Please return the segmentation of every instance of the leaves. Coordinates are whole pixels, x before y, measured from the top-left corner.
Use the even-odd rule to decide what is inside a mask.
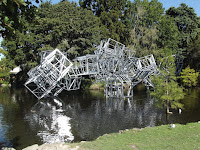
[[[128,17],[127,13],[130,8],[130,4],[128,1],[128,0],[96,0],[79,0],[79,3],[82,8],[85,8],[89,10],[92,10],[94,15],[100,18],[101,25],[100,30],[101,33],[103,38],[111,38],[123,43],[126,44],[128,41],[126,37],[127,36],[129,36],[129,30],[128,25],[130,21],[130,20],[127,19]]]
[[[67,52],[70,59],[72,59],[78,56],[87,54],[93,52],[94,50],[93,46],[98,44],[100,42],[101,36],[99,32],[100,28],[100,22],[98,18],[93,15],[91,11],[83,9],[67,1],[64,1],[53,5],[48,2],[42,4],[38,10],[38,15],[40,18],[39,22],[40,24],[35,27],[34,33],[36,36],[37,42],[41,44],[42,50],[46,44],[53,48],[61,48],[61,50]]]
[[[15,30],[22,30],[23,26],[23,22],[24,23],[22,18],[25,16],[27,20],[27,21],[31,22],[35,19],[35,15],[34,13],[36,10],[36,6],[35,6],[30,2],[27,0],[2,0],[2,2],[0,2],[0,20],[1,18],[0,27],[0,33],[2,37],[6,38],[10,38],[15,35]],[[36,1],[37,3],[37,0]]]
[[[195,72],[195,70],[190,68],[188,65],[185,69],[183,69],[181,73],[179,78],[180,78],[184,86],[189,87],[196,86],[198,81],[199,72]]]
[[[163,14],[164,10],[161,3],[155,0],[151,1],[152,2],[144,1],[139,1],[139,0],[133,2],[133,10],[131,15],[131,19],[133,23],[133,28],[131,29],[129,43],[131,48],[132,46],[136,51],[136,56],[141,57],[145,55],[153,54],[157,56],[156,52],[158,47],[157,45],[157,41],[159,37],[158,23]]]
[[[183,106],[180,102],[180,100],[184,98],[184,95],[183,88],[179,86],[177,82],[176,83],[174,64],[175,64],[174,61],[173,57],[166,57],[166,58],[162,60],[161,71],[161,75],[153,77],[153,79],[152,81],[154,85],[154,91],[151,91],[151,96],[153,96],[157,99],[155,99],[157,106],[161,107],[164,106],[167,108],[167,112],[169,112],[169,106],[171,106],[171,108],[177,109],[178,108],[182,108]],[[169,104],[170,102],[170,105]]]
[[[189,54],[188,49],[187,49],[192,40],[193,40],[197,37],[198,31],[196,30],[199,25],[199,23],[197,15],[195,13],[193,8],[187,6],[187,5],[183,3],[179,5],[181,6],[177,8],[172,7],[167,10],[166,13],[168,15],[173,18],[180,33],[180,39],[179,48],[181,48],[181,51],[178,53],[182,54],[182,52],[185,56]]]

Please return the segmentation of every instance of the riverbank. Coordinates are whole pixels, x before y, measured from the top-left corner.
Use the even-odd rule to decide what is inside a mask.
[[[44,144],[40,146],[36,145],[33,145],[22,150],[43,150],[47,148],[49,150],[57,150],[55,149],[64,150],[89,150],[87,149],[96,150],[111,150],[122,149],[126,150],[130,149],[149,150],[158,150],[163,149],[167,150],[182,149],[186,150],[195,149],[200,149],[200,122],[196,123],[189,123],[185,125],[175,124],[174,128],[170,127],[170,125],[164,125],[153,127],[147,127],[143,129],[134,129],[119,131],[119,133],[113,133],[104,135],[100,137],[94,141],[88,142],[84,142],[68,144],[64,144],[60,143],[56,144]]]
[[[149,127],[142,129],[133,129],[129,130],[121,131],[117,133],[108,134],[98,138],[97,140],[90,142],[81,143],[73,144],[75,146],[80,146],[79,150],[91,149],[94,150],[111,150],[122,149],[126,150],[130,149],[149,150],[153,150],[170,149],[168,150],[181,149],[187,150],[196,149],[200,149],[200,123],[189,123],[185,125],[176,124],[174,129],[168,126],[170,125],[165,125],[153,127]]]

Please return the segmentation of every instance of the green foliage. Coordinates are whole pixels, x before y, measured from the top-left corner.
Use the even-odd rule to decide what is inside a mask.
[[[187,87],[189,87],[196,86],[198,81],[199,72],[195,72],[195,70],[190,68],[188,65],[185,69],[183,69],[180,75],[180,79],[181,79],[183,85]]]
[[[10,68],[8,64],[10,63],[8,62],[7,61],[5,58],[2,58],[0,62],[0,84],[8,84],[10,79]]]
[[[173,57],[169,57],[165,59],[167,60],[163,60],[161,67],[162,67],[161,74],[161,75],[153,77],[153,79],[152,81],[154,85],[154,91],[151,91],[151,96],[153,96],[156,98],[155,100],[157,104],[157,106],[165,106],[167,109],[167,113],[169,113],[169,109],[170,107],[174,109],[181,108],[184,106],[180,103],[180,100],[184,98],[183,88],[179,86],[177,82],[176,83],[175,72],[175,65]]]
[[[90,87],[91,90],[103,90],[105,86],[105,82],[100,82],[98,83],[93,83]]]
[[[128,38],[129,30],[130,20],[127,19],[130,8],[130,2],[126,0],[101,0],[79,0],[79,3],[82,8],[85,8],[89,10],[92,10],[94,15],[99,17],[101,22],[101,33],[104,39],[107,38],[111,38],[121,42],[125,44],[128,42]]]
[[[15,65],[14,66],[14,62],[13,60],[9,60],[5,58],[8,57],[9,57],[8,52],[3,50],[3,49],[0,48],[0,53],[4,55],[5,57],[1,59],[0,64],[0,84],[8,84],[10,81],[10,70],[12,70],[12,69]]]
[[[162,3],[161,3],[157,0],[150,0],[152,1],[145,0],[141,1],[143,0],[135,0],[133,3],[135,11],[133,12],[136,12],[132,14],[135,19],[133,19],[137,21],[137,24],[143,25],[147,27],[151,27],[156,24],[158,24],[158,22],[163,14],[164,13],[164,9]],[[139,19],[136,17],[139,17],[142,16],[142,19],[141,17],[138,23],[137,19]],[[142,9],[144,10],[142,13],[140,9]]]
[[[198,71],[200,71],[200,59],[199,61],[200,55],[200,35],[199,33],[197,38],[198,39],[196,39],[190,43],[189,48],[190,54],[188,55],[186,61],[187,59],[187,64],[188,64],[193,68]],[[200,29],[199,27],[198,29]]]
[[[36,6],[32,4],[29,0],[1,0],[0,3],[0,20],[1,18],[0,25],[0,34],[5,38],[9,38],[13,36],[13,34],[15,34],[16,29],[23,29],[23,25],[24,23],[22,17],[23,16],[25,17],[27,21],[32,22],[35,18],[35,16]],[[39,0],[35,0],[36,3],[39,3]]]
[[[3,84],[8,84],[10,79],[10,77],[9,70],[2,68],[0,68],[0,85]]]
[[[168,79],[164,76],[157,76],[153,78],[152,83],[153,81],[155,88],[154,86],[154,91],[151,91],[151,96],[154,96],[155,98],[156,106],[161,107],[165,106],[167,109],[167,113],[169,113],[169,108],[171,105],[171,108],[175,109],[182,108],[183,106],[180,102],[180,100],[184,98],[183,88],[180,87],[177,82],[171,79],[171,80]]]
[[[37,16],[41,18],[38,20],[38,24],[31,24],[24,19],[24,27],[22,31],[16,30],[15,36],[14,36],[9,39],[4,39],[2,45],[4,49],[8,54],[6,58],[7,60],[14,61],[15,65],[25,64],[25,65],[37,62],[39,63],[40,56],[39,55],[40,51],[45,50],[52,50],[56,48],[56,47],[63,51],[67,51],[69,59],[73,59],[75,57],[86,54],[94,52],[94,45],[99,43],[101,37],[99,33],[99,19],[93,15],[91,11],[84,10],[76,5],[66,1],[53,5],[49,2],[43,3],[38,10]]]
[[[36,42],[41,46],[40,50],[48,50],[45,48],[49,47],[49,49],[59,48],[59,49],[68,53],[68,58],[72,59],[78,56],[88,54],[94,52],[94,45],[98,45],[100,41],[101,37],[99,32],[100,28],[99,29],[100,23],[99,18],[94,16],[91,11],[82,9],[75,4],[67,1],[64,1],[57,4],[53,5],[48,2],[42,3],[38,11],[38,16],[40,17],[39,24],[35,26],[34,33],[36,37]]]
[[[178,53],[178,44],[180,43],[179,38],[179,32],[178,28],[175,24],[173,20],[173,18],[167,16],[167,15],[163,15],[165,16],[162,16],[159,22],[158,27],[159,33],[158,37],[159,36],[157,40],[157,44],[159,48],[168,53],[168,55],[173,55]],[[167,50],[167,51],[164,50],[168,49]]]
[[[192,41],[197,37],[198,31],[199,30],[196,30],[199,25],[199,23],[197,15],[195,13],[193,8],[187,6],[186,4],[182,3],[178,8],[174,8],[174,7],[169,8],[166,12],[166,14],[173,18],[179,30],[180,34],[180,38],[179,49],[180,47],[179,54],[181,54],[188,55],[188,47],[191,41]]]
[[[6,57],[7,61],[13,62],[11,63],[15,65],[9,66],[12,68],[15,66],[21,65],[23,64],[27,64],[31,62],[38,62],[39,60],[38,51],[39,45],[35,42],[34,35],[35,34],[31,33],[31,26],[28,22],[21,33],[19,30],[16,30],[15,36],[14,36],[9,39],[4,39],[2,43],[3,49],[7,54]]]
[[[133,10],[131,15],[132,17],[131,19],[133,23],[133,26],[130,33],[129,46],[130,47],[136,50],[136,55],[139,57],[150,54],[156,54],[157,48],[157,41],[159,36],[158,24],[161,17],[164,12],[164,8],[162,8],[162,4],[156,0],[150,1],[152,2],[136,0],[133,3]]]

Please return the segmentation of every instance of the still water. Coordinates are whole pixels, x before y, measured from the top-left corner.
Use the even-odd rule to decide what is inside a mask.
[[[180,115],[177,110],[172,110],[174,114],[167,117],[164,109],[157,108],[154,104],[154,99],[150,97],[148,93],[142,85],[138,85],[134,92],[134,97],[128,100],[124,100],[113,98],[105,99],[103,91],[89,91],[85,92],[81,91],[65,92],[61,93],[58,98],[53,98],[39,101],[29,92],[25,89],[1,88],[0,91],[0,148],[3,146],[11,146],[17,149],[21,149],[28,146],[36,143],[40,144],[45,143],[50,143],[62,141],[63,142],[75,142],[93,140],[102,135],[108,133],[117,132],[120,130],[134,128],[141,128],[149,126],[154,126],[163,124],[196,122],[200,120],[200,88],[191,89],[186,92],[186,96],[182,101],[184,108]]]

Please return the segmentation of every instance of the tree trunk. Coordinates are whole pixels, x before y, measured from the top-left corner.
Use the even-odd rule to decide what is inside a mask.
[[[170,103],[170,102],[167,98],[166,104],[166,110],[167,112],[165,113],[170,114],[173,113],[169,111],[170,105],[169,107]],[[169,93],[168,86],[168,76],[166,79],[166,87],[167,85],[166,94],[168,98]]]
[[[166,105],[166,113],[168,114],[172,113],[169,111],[169,100],[167,100]]]

